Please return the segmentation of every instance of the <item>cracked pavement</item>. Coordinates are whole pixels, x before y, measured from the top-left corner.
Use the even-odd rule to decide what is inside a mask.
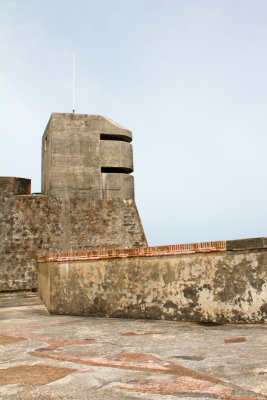
[[[37,295],[33,293],[17,294],[10,293],[0,295],[0,399],[14,400],[27,399],[121,400],[128,399],[163,400],[190,399],[246,400],[267,399],[267,324],[235,324],[213,325],[173,321],[121,319],[50,315]]]

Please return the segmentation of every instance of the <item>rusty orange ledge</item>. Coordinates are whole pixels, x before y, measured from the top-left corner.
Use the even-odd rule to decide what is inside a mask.
[[[204,253],[226,251],[226,241],[215,241],[211,242],[206,242],[183,244],[159,246],[150,247],[132,248],[100,250],[81,252],[72,252],[48,254],[37,258],[38,263],[50,262],[71,261],[92,260],[96,260],[116,258],[141,257],[166,256],[170,255],[185,254]]]

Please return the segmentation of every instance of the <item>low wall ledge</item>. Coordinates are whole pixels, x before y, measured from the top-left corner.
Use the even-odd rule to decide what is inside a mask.
[[[267,249],[267,237],[262,237],[260,238],[254,238],[225,241],[204,242],[196,243],[183,244],[160,246],[148,247],[100,250],[93,251],[60,253],[48,254],[38,258],[38,263],[51,262],[93,260],[116,258],[139,257],[165,256],[201,253],[228,251],[241,251],[252,250]]]
[[[216,241],[214,242],[207,242],[184,244],[160,246],[151,247],[129,248],[122,249],[100,250],[84,252],[74,252],[50,254],[45,255],[38,258],[38,263],[47,262],[73,261],[107,259],[114,258],[141,257],[164,256],[182,254],[204,253],[222,251],[226,250],[226,241]]]
[[[242,239],[236,240],[230,240],[226,241],[226,249],[230,251],[247,250],[267,249],[267,237],[261,237],[257,238]]]

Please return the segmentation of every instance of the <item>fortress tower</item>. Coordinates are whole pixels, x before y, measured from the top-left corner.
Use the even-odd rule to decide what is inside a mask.
[[[98,115],[74,114],[61,114],[53,113],[44,133],[42,141],[42,193],[62,198],[86,199],[93,202],[103,199],[134,199],[134,183],[132,174],[133,168],[132,137],[132,133],[109,119]]]
[[[105,117],[94,115],[52,113],[42,139],[42,194],[30,195],[31,183],[29,179],[0,177],[0,231],[2,236],[0,244],[0,290],[32,289],[36,287],[35,260],[40,256],[47,253],[139,247],[147,246],[146,240],[134,199],[133,157],[131,144],[132,136],[131,132]]]

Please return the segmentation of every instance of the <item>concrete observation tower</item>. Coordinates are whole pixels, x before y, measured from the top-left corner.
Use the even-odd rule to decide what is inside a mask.
[[[131,142],[133,133],[105,117],[96,115],[76,114],[63,114],[53,113],[42,138],[42,193],[62,198],[86,199],[92,202],[104,199],[134,199],[134,177],[129,174],[133,172],[133,154]]]

